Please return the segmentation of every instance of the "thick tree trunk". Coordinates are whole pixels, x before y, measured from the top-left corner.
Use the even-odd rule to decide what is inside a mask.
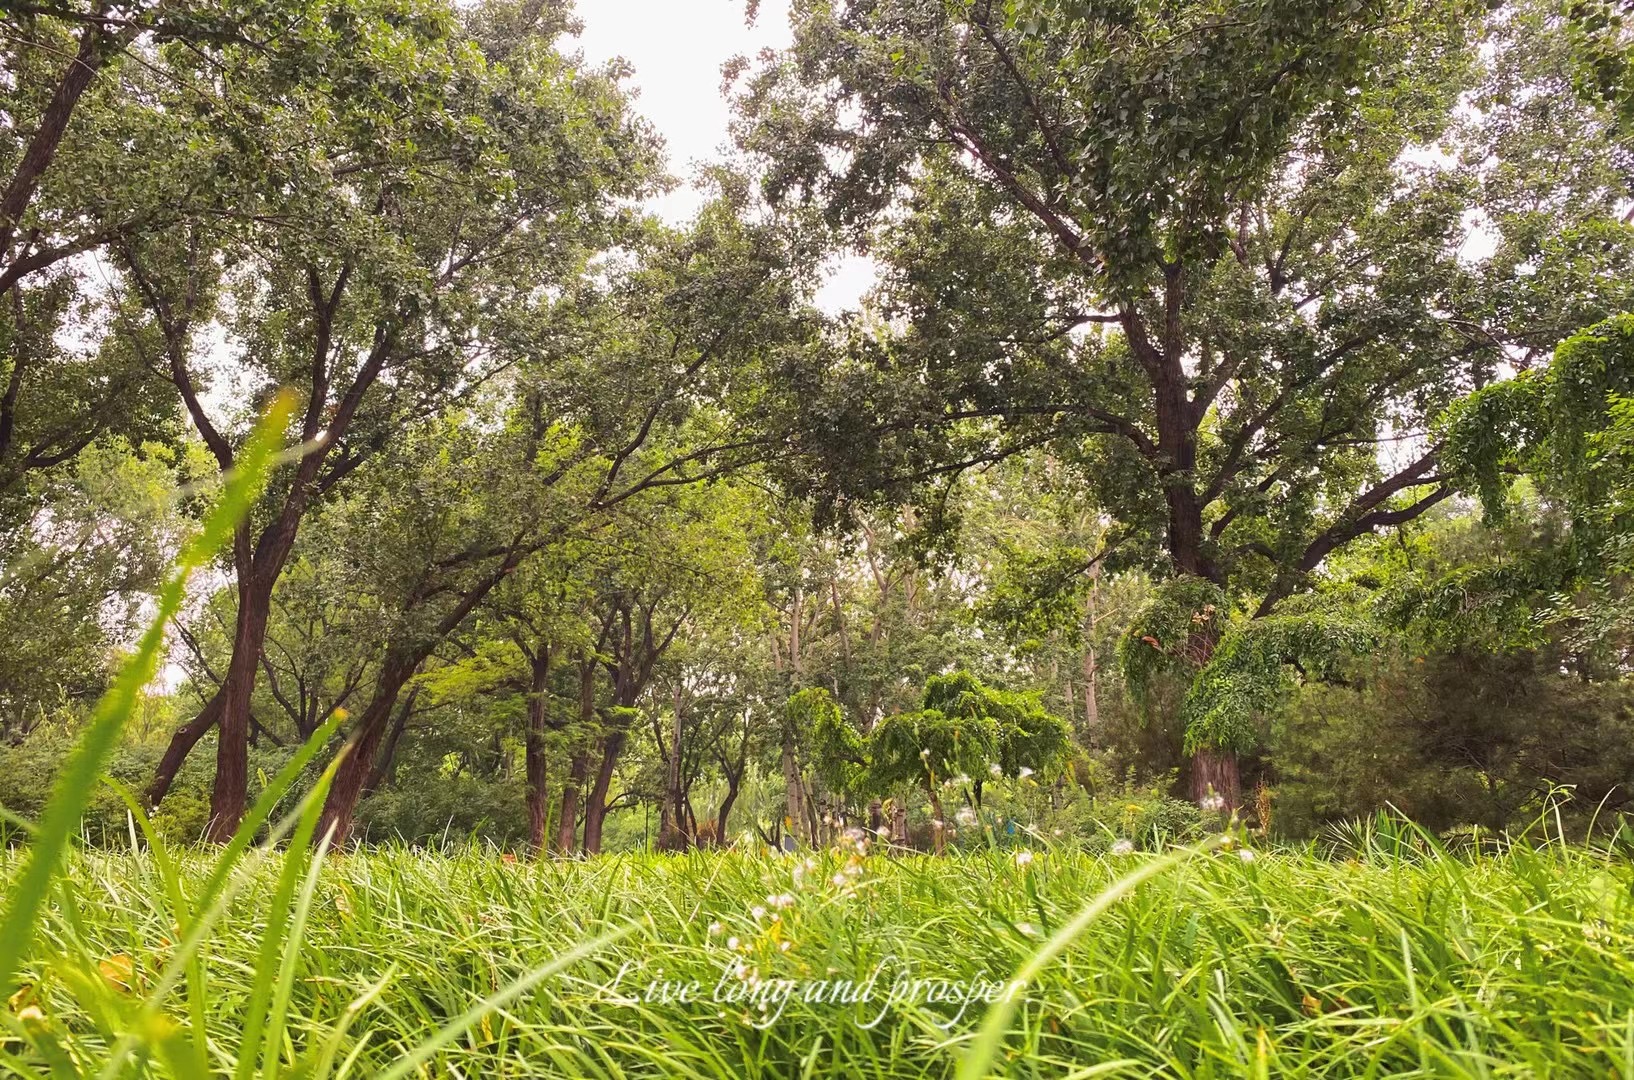
[[[532,663],[525,756],[531,851],[537,856],[546,850],[547,802],[546,752],[545,739],[548,728],[548,683],[550,649],[542,645],[536,650]]]
[[[224,700],[224,688],[219,688],[191,721],[176,730],[156,769],[154,778],[147,791],[147,801],[151,807],[157,807],[168,792],[186,758],[196,744],[216,723],[219,718]]]
[[[1224,800],[1223,812],[1230,813],[1240,806],[1240,785],[1237,755],[1234,751],[1204,748],[1195,752],[1191,760],[1191,793],[1194,800],[1200,803],[1211,794]]]
[[[217,722],[218,734],[216,775],[211,798],[211,820],[205,836],[213,842],[226,843],[234,835],[247,805],[248,742],[251,709],[259,659],[264,647],[270,610],[271,584],[264,585],[253,572],[241,579],[232,655],[223,683],[222,706]]]
[[[608,734],[604,741],[602,757],[595,780],[587,800],[583,850],[586,855],[595,855],[601,853],[603,825],[607,812],[607,797],[617,762],[626,738],[626,732],[619,730]]]

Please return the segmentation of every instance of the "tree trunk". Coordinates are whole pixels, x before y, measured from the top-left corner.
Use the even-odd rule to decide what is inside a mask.
[[[740,774],[736,776],[728,773],[727,778],[728,787],[716,814],[715,845],[723,848],[728,846],[728,826],[729,816],[739,793]]]
[[[583,850],[586,855],[601,854],[603,824],[607,813],[606,801],[617,760],[626,738],[626,732],[619,730],[608,734],[603,744],[603,754],[594,783],[587,799]]]
[[[809,841],[809,827],[807,821],[803,782],[796,758],[792,732],[785,726],[782,749],[782,770],[786,788],[787,826],[797,844]]]
[[[684,726],[683,695],[678,687],[674,695],[674,725],[667,760],[665,787],[658,841],[659,850],[684,851],[688,846],[688,832],[686,824],[686,807],[681,775],[681,760]]]
[[[217,723],[224,699],[224,688],[219,688],[192,720],[176,730],[156,769],[154,778],[147,791],[147,800],[150,807],[157,807],[168,792],[192,748]]]
[[[945,847],[946,822],[941,801],[934,785],[927,788],[934,815],[932,823],[932,831],[933,847],[935,854],[939,856],[944,854]]]
[[[1194,801],[1200,802],[1211,793],[1224,800],[1224,812],[1229,813],[1237,809],[1240,803],[1240,786],[1237,754],[1233,751],[1200,747],[1193,755],[1191,761],[1191,791]]]
[[[218,738],[216,773],[211,800],[211,818],[205,837],[212,842],[227,843],[236,831],[247,804],[248,742],[250,715],[259,659],[263,651],[270,612],[271,584],[263,585],[254,571],[240,577],[238,610],[232,653],[222,687],[222,705],[217,722]]]
[[[546,850],[547,802],[546,748],[545,739],[548,727],[548,681],[550,654],[548,646],[541,645],[536,651],[532,663],[525,752],[525,765],[529,819],[530,850],[537,856]]]
[[[574,850],[577,830],[578,804],[580,791],[588,775],[589,763],[589,751],[580,751],[573,756],[568,782],[564,786],[561,807],[561,818],[558,824],[556,850],[559,855],[570,855]]]
[[[357,803],[374,765],[375,758],[387,730],[399,693],[418,667],[418,658],[388,655],[377,677],[374,695],[364,712],[333,780],[325,806],[317,827],[317,836],[322,837],[332,828],[331,845],[338,850],[348,842]]]
[[[419,692],[419,686],[414,686],[409,692],[398,709],[390,731],[374,765],[361,797],[365,798],[391,779],[394,774],[395,757],[397,749]]]

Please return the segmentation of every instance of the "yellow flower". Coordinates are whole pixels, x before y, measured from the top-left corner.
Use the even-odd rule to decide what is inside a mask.
[[[111,984],[122,991],[130,991],[135,978],[134,963],[128,955],[120,953],[98,962],[98,968],[102,976]]]

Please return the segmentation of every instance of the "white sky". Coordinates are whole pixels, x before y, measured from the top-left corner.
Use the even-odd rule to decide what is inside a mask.
[[[698,165],[722,157],[729,140],[730,109],[720,90],[722,64],[738,54],[752,58],[764,48],[779,48],[789,44],[788,0],[763,0],[754,26],[746,25],[746,0],[578,0],[578,13],[586,28],[578,41],[587,60],[595,63],[622,56],[635,70],[630,84],[640,92],[635,105],[666,140],[670,169],[684,183],[653,202],[653,210],[672,223],[682,223],[693,217],[703,199],[690,182]],[[841,261],[817,298],[819,305],[831,312],[856,305],[857,298],[873,281],[873,269],[866,259],[850,258]]]

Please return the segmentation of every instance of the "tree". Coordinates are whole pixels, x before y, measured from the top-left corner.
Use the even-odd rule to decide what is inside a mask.
[[[1626,304],[1630,235],[1617,210],[1627,182],[1608,183],[1593,107],[1569,100],[1551,122],[1517,87],[1548,85],[1524,39],[1478,55],[1481,15],[1454,3],[1314,7],[1277,1],[1086,8],[1047,0],[882,0],[797,8],[794,45],[756,70],[741,96],[740,144],[760,165],[767,198],[835,244],[863,247],[882,265],[873,321],[852,321],[840,360],[792,380],[793,480],[842,515],[857,499],[922,500],[932,511],[962,472],[1039,445],[1075,467],[1123,534],[1107,568],[1138,565],[1211,584],[1257,617],[1310,584],[1328,556],[1361,537],[1411,521],[1453,494],[1427,426],[1442,407],[1492,378],[1499,364],[1545,354],[1585,311],[1608,312]],[[1499,241],[1491,259],[1460,258],[1467,216],[1481,215]],[[1464,92],[1491,95],[1484,125],[1455,110]],[[1204,761],[1194,776],[1232,773],[1229,760]],[[1205,759],[1233,753],[1205,738],[1193,742]],[[1551,158],[1571,168],[1527,171],[1525,162]]]
[[[273,594],[307,512],[403,431],[516,363],[530,323],[621,218],[617,201],[641,192],[656,168],[650,136],[629,116],[615,77],[580,71],[551,45],[568,27],[555,9],[539,7],[503,41],[486,41],[480,12],[464,28],[450,9],[428,3],[413,20],[366,8],[306,13],[310,20],[333,16],[356,32],[323,39],[329,52],[303,59],[347,74],[333,95],[258,50],[236,50],[227,57],[240,82],[285,105],[269,118],[302,153],[263,165],[247,193],[259,212],[227,227],[208,217],[189,222],[182,243],[130,242],[120,254],[156,328],[156,362],[167,371],[196,429],[224,472],[234,466],[234,431],[210,415],[203,392],[221,364],[200,364],[200,327],[217,313],[226,321],[253,400],[280,386],[298,387],[302,400],[295,437],[304,453],[281,474],[255,519],[241,527],[232,552],[238,599],[233,651],[218,696],[176,735],[149,796],[158,799],[190,747],[213,725],[219,729],[213,837],[230,837],[244,806],[248,718]]]

